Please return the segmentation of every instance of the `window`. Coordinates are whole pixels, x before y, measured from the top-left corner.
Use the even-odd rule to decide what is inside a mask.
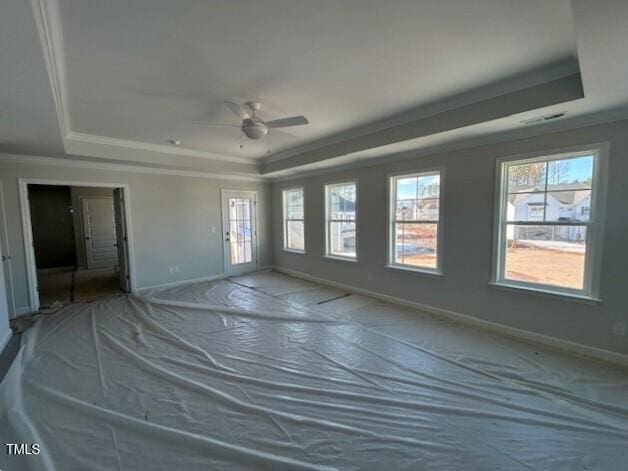
[[[544,213],[545,209],[543,206],[540,206],[536,205],[538,206],[530,206],[529,209],[528,214],[528,218],[529,220],[533,220],[542,221],[544,217]],[[561,206],[560,211],[563,211],[563,208]]]
[[[228,202],[229,206],[229,215],[231,255],[231,264],[236,265],[250,263],[252,262],[253,244],[253,226],[251,206],[252,200],[248,198],[229,198]]]
[[[440,170],[428,172],[390,177],[390,205],[389,265],[433,272],[440,272],[439,241],[440,236],[441,176]]]
[[[594,295],[594,266],[599,257],[595,251],[593,235],[596,230],[597,210],[591,207],[591,201],[596,201],[599,158],[598,153],[589,151],[585,153],[500,162],[499,175],[500,206],[498,210],[496,260],[494,281],[503,284],[590,297]]]
[[[284,249],[293,251],[304,252],[305,248],[304,239],[304,191],[303,188],[283,190],[283,213],[284,235]]]
[[[357,207],[357,186],[356,182],[348,182],[346,183],[330,184],[325,186],[325,195],[326,217],[325,225],[326,237],[326,247],[325,256],[353,259],[357,259],[357,233],[356,229]]]

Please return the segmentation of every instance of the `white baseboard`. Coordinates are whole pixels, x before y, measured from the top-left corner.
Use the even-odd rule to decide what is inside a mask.
[[[559,349],[628,367],[628,355],[597,348],[558,338],[496,323],[480,319],[476,317],[436,307],[415,302],[337,282],[314,276],[298,271],[277,266],[273,266],[273,270],[292,276],[324,285],[367,296],[391,303],[397,304],[447,318],[454,321],[470,325],[511,337]]]
[[[207,281],[212,281],[225,278],[228,276],[223,273],[220,274],[202,277],[177,281],[143,287],[137,288],[136,290],[139,295],[149,290],[154,289],[158,289],[174,287],[179,286],[186,284]]]
[[[2,353],[4,349],[12,337],[12,331],[9,329],[5,334],[0,340],[0,353]]]

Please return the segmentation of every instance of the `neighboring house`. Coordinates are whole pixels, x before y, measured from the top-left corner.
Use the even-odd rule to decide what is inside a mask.
[[[439,196],[434,197],[428,197],[419,199],[403,200],[399,200],[397,203],[397,218],[401,220],[438,220]]]
[[[551,185],[551,191],[545,193],[533,186],[516,188],[521,193],[514,193],[510,195],[507,211],[509,220],[528,221],[539,221],[539,225],[543,225],[543,221],[587,222],[589,220],[591,197],[590,187],[585,183],[574,183],[570,184]],[[585,227],[575,225],[547,230],[548,238],[562,240],[573,242],[585,241]],[[517,239],[534,237],[532,233],[539,229],[518,227]],[[509,226],[507,235],[509,239],[513,239],[513,228]]]

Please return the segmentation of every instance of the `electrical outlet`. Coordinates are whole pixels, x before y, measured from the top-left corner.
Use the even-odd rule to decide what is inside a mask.
[[[174,268],[173,266],[169,266],[168,269],[168,271],[169,275],[173,275],[174,273]]]
[[[212,225],[211,228],[211,232],[215,234],[217,231],[217,229],[215,225]]]
[[[180,271],[180,267],[179,265],[175,265],[174,267],[174,271],[175,273],[179,273]]]
[[[624,336],[627,334],[627,326],[625,322],[615,322],[613,325],[613,332],[615,335]]]

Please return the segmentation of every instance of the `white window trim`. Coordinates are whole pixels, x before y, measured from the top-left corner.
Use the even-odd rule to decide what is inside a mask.
[[[413,172],[406,171],[387,175],[388,199],[387,223],[388,227],[387,232],[387,261],[386,268],[419,274],[423,274],[431,276],[442,277],[443,273],[442,264],[443,264],[444,232],[444,210],[444,197],[445,171],[444,167],[433,167]],[[438,231],[437,264],[436,268],[420,267],[395,262],[394,229],[395,217],[395,200],[394,187],[392,183],[394,179],[401,177],[436,175],[440,174],[439,203],[439,208]],[[432,221],[419,221],[422,223],[428,223]]]
[[[292,187],[290,188],[286,188],[282,190],[282,213],[283,235],[283,251],[292,253],[301,254],[306,254],[305,247],[305,187]],[[287,207],[286,194],[291,191],[301,191],[303,195],[303,219],[292,219],[287,217]],[[287,246],[288,240],[287,233],[288,221],[299,221],[303,222],[303,227],[304,249],[302,250],[291,248]]]
[[[350,262],[354,263],[358,262],[359,252],[359,239],[358,228],[359,206],[359,183],[357,178],[355,179],[333,181],[327,182],[323,184],[323,210],[324,223],[323,225],[324,237],[323,256],[328,259]],[[350,185],[351,184],[355,185],[356,189],[355,214],[355,217],[353,221],[346,221],[355,223],[356,243],[356,253],[355,257],[344,256],[331,253],[330,248],[329,230],[330,224],[329,213],[329,188],[332,186]]]
[[[599,289],[603,243],[603,233],[605,225],[605,214],[608,172],[609,143],[596,143],[590,145],[564,148],[542,152],[504,157],[496,159],[495,186],[493,245],[493,259],[490,285],[503,288],[511,288],[525,293],[549,295],[556,298],[564,297],[580,300],[600,302]],[[544,158],[551,160],[558,160],[562,158],[583,156],[594,155],[591,201],[590,208],[595,218],[581,224],[587,226],[584,283],[584,288],[580,290],[542,284],[505,279],[504,275],[505,241],[505,221],[507,221],[507,205],[503,205],[506,199],[507,185],[506,164],[513,162],[523,163]],[[563,225],[547,221],[541,225]],[[539,225],[539,221],[530,221],[531,225]]]

